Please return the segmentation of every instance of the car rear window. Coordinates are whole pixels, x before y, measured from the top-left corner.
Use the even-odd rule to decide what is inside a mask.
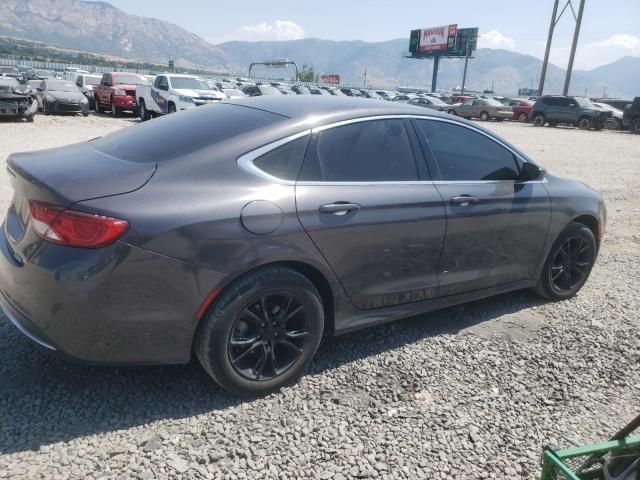
[[[198,107],[149,121],[108,135],[93,141],[92,145],[96,150],[123,160],[137,162],[160,162],[191,153],[256,129],[261,128],[285,119],[286,117],[262,110],[227,104],[219,104]]]

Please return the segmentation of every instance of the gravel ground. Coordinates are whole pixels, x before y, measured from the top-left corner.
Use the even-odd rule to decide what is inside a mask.
[[[309,373],[298,384],[265,398],[249,401],[236,400],[214,385],[195,362],[187,366],[118,368],[94,367],[68,363],[41,353],[0,316],[0,478],[92,479],[307,478],[333,479],[360,478],[538,478],[541,447],[549,442],[564,447],[604,439],[637,414],[640,406],[639,335],[640,228],[640,137],[623,133],[582,131],[566,128],[540,128],[504,122],[486,124],[557,173],[584,180],[605,194],[610,218],[600,256],[589,282],[574,300],[547,304],[526,292],[508,294],[333,339],[320,349]],[[92,116],[88,118],[37,117],[35,124],[0,123],[0,159],[12,151],[38,149],[83,140],[132,124],[135,120]],[[0,175],[0,208],[7,208],[11,194],[4,170]]]

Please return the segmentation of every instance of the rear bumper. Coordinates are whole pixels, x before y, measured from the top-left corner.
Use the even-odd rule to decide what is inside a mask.
[[[22,333],[44,348],[80,361],[104,364],[152,364],[185,363],[190,360],[193,337],[197,327],[196,312],[202,301],[212,290],[225,284],[228,277],[215,271],[197,267],[120,242],[106,248],[90,250],[67,247],[44,242],[30,259],[21,264],[15,258],[3,230],[0,234],[0,305],[9,319]]]

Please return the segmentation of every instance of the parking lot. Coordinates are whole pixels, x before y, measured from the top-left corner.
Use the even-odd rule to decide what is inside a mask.
[[[334,338],[321,347],[308,374],[297,384],[260,400],[238,400],[217,387],[195,361],[186,366],[156,367],[98,367],[69,363],[40,352],[4,318],[0,316],[0,478],[94,479],[215,478],[456,478],[539,478],[539,458],[543,445],[568,446],[606,439],[638,412],[640,405],[640,299],[637,292],[640,279],[640,136],[614,131],[585,131],[574,128],[540,128],[513,122],[482,122],[555,173],[582,180],[603,193],[608,207],[608,221],[600,256],[588,283],[573,300],[547,304],[527,292],[517,292]],[[5,160],[9,153],[58,146],[85,140],[138,123],[134,116],[119,118],[91,113],[89,117],[37,116],[34,123],[1,122],[0,159]],[[5,211],[11,200],[11,188],[4,168],[0,174],[0,207]]]

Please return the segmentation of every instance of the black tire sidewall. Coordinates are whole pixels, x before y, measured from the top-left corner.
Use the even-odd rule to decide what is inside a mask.
[[[272,392],[292,383],[300,377],[312,360],[322,338],[324,325],[324,313],[319,294],[311,282],[296,271],[286,268],[267,268],[248,275],[229,287],[217,298],[209,312],[203,319],[196,338],[196,354],[204,368],[220,386],[234,394],[252,396],[261,395]],[[253,381],[242,376],[232,367],[228,354],[227,342],[237,316],[257,297],[266,293],[288,290],[305,305],[305,310],[310,313],[311,333],[308,345],[295,365],[287,371],[274,379],[261,381]]]
[[[533,118],[533,125],[537,127],[543,127],[546,122],[546,119],[544,115],[542,114],[536,114]],[[538,124],[537,119],[539,119],[540,117],[541,120]]]
[[[597,245],[594,234],[586,225],[572,221],[557,238],[548,255],[541,273],[538,285],[538,291],[547,298],[553,300],[562,300],[570,298],[577,294],[587,281],[597,258]],[[583,279],[575,287],[568,291],[564,292],[560,292],[552,285],[550,274],[551,266],[558,251],[568,238],[581,237],[587,241],[590,245],[592,254],[591,263]]]

